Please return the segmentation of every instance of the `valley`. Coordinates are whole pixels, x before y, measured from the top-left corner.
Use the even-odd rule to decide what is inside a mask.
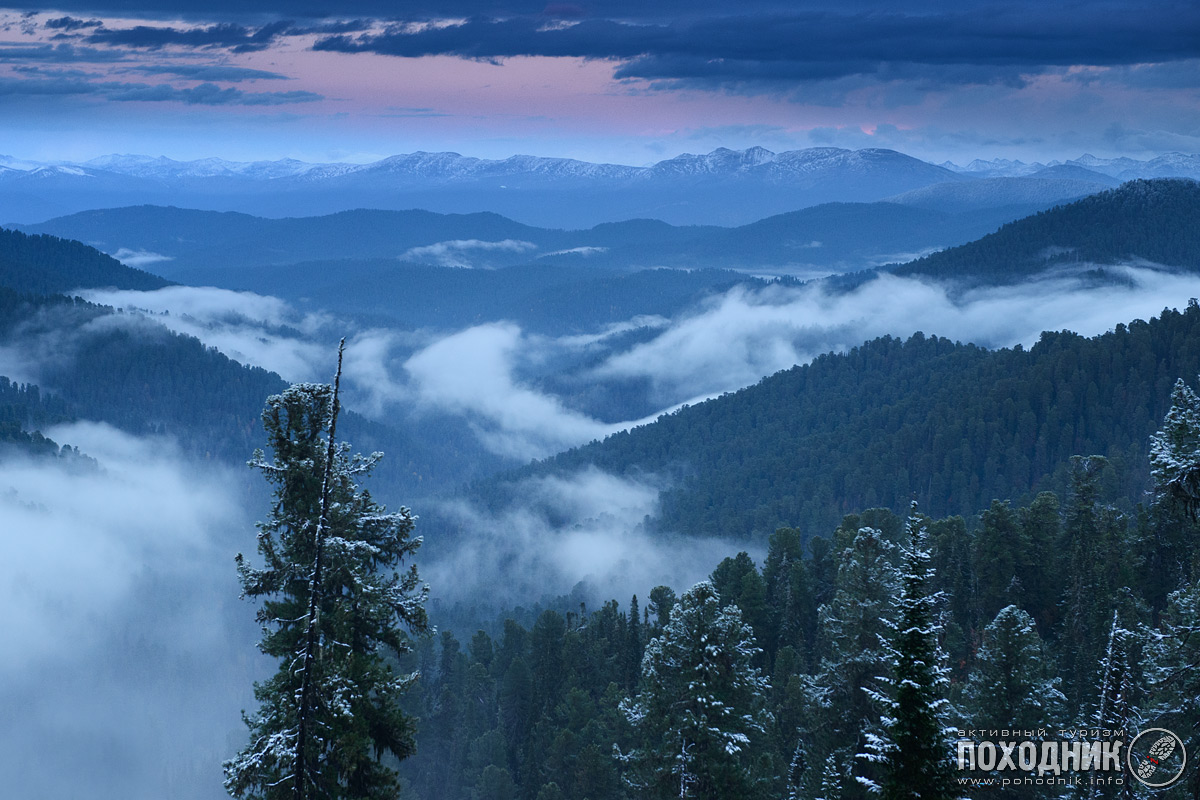
[[[295,383],[328,381],[339,337],[347,340],[339,439],[385,455],[367,482],[375,498],[417,511],[421,570],[439,635],[420,639],[397,665],[429,676],[404,707],[422,720],[419,753],[400,766],[411,796],[558,796],[619,796],[620,770],[604,747],[631,735],[618,716],[619,697],[638,692],[640,651],[668,631],[669,609],[706,574],[725,606],[735,602],[758,648],[752,667],[773,680],[760,779],[775,792],[799,749],[835,752],[844,734],[816,734],[816,691],[843,691],[828,622],[855,602],[845,570],[868,570],[880,587],[895,586],[908,505],[915,500],[937,564],[936,585],[950,596],[945,640],[962,705],[983,714],[984,643],[1015,601],[1068,676],[1087,669],[1107,631],[1098,611],[1059,599],[1091,558],[1101,571],[1088,590],[1132,621],[1168,613],[1194,561],[1189,522],[1165,504],[1147,504],[1157,432],[1200,366],[1199,186],[1189,178],[1135,179],[1064,203],[1049,199],[950,212],[909,201],[824,203],[732,227],[631,220],[569,230],[525,225],[496,214],[350,210],[304,219],[142,205],[96,209],[0,231],[0,470],[24,470],[4,508],[25,521],[53,512],[55,536],[69,543],[73,524],[132,559],[104,555],[107,613],[141,626],[131,586],[158,604],[162,624],[182,624],[192,612],[170,602],[166,580],[198,597],[225,597],[207,635],[239,631],[196,663],[217,685],[261,675],[262,664],[229,659],[231,650],[252,648],[228,555],[253,546],[251,521],[270,500],[242,465],[262,443],[262,401]],[[85,641],[77,657],[111,659],[110,691],[129,697],[123,668],[165,669],[184,655],[170,640],[135,645],[111,637]],[[133,565],[174,549],[148,534],[140,511],[162,496],[161,523],[189,534],[189,558],[152,575]],[[126,511],[89,521],[86,506],[40,511],[50,488],[84,498],[117,488],[131,499]],[[179,774],[210,774],[227,729],[206,722],[202,748],[164,757]],[[206,683],[185,670],[187,693],[156,685],[200,720]],[[1091,679],[1075,678],[1054,713],[1085,702]],[[1023,177],[948,178],[946,187]],[[83,587],[97,580],[92,566],[72,572]],[[461,704],[465,695],[488,698],[478,713]],[[62,625],[30,604],[21,613]],[[867,545],[894,554],[871,561]]]

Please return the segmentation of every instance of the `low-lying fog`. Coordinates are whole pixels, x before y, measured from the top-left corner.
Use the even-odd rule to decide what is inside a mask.
[[[244,734],[238,710],[252,707],[251,682],[274,667],[257,656],[253,605],[239,600],[233,554],[255,554],[253,522],[266,512],[245,500],[245,467],[193,463],[166,441],[129,435],[84,421],[45,432],[97,459],[98,469],[63,461],[0,459],[0,581],[7,605],[0,652],[0,773],[10,797],[222,798],[220,762],[235,752]],[[337,337],[347,334],[346,405],[393,424],[418,424],[427,413],[467,419],[485,447],[519,464],[644,421],[646,408],[666,410],[754,383],[765,375],[884,334],[907,337],[916,330],[991,347],[1034,344],[1043,329],[1071,329],[1090,336],[1200,296],[1200,278],[1140,267],[1125,267],[1126,286],[1103,286],[1070,277],[956,294],[938,283],[885,276],[842,294],[816,286],[731,290],[673,319],[643,318],[591,333],[554,338],[531,334],[515,322],[497,321],[454,332],[353,328],[328,315],[301,314],[276,298],[208,288],[175,287],[154,292],[88,292],[89,300],[146,311],[167,327],[193,335],[240,361],[276,370],[288,380],[329,380]],[[509,587],[504,600],[528,602],[588,579],[603,599],[644,595],[659,582],[685,587],[740,547],[716,540],[684,548],[645,536],[641,521],[655,513],[662,478],[625,479],[593,470],[570,476],[529,481],[519,494],[528,504],[489,513],[459,499],[438,509],[462,528],[461,545],[417,562],[436,597],[467,600],[480,588]],[[641,386],[634,413],[603,418],[560,387]],[[31,338],[0,353],[0,373],[36,381],[38,352],[52,343]]]

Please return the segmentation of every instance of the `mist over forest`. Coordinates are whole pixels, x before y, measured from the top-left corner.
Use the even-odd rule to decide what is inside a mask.
[[[255,648],[278,619],[255,620],[257,583],[233,558],[261,567],[260,543],[284,502],[247,462],[272,432],[263,405],[333,381],[341,339],[339,440],[384,457],[364,479],[371,502],[412,510],[421,549],[404,551],[428,588],[429,630],[414,624],[380,665],[417,678],[396,707],[416,727],[372,769],[398,770],[396,795],[407,798],[624,798],[669,796],[655,737],[685,736],[679,727],[649,728],[685,624],[710,625],[737,656],[729,697],[748,706],[720,754],[687,760],[686,797],[863,797],[893,774],[865,754],[886,728],[893,633],[923,551],[928,557],[929,643],[939,654],[940,723],[1143,728],[1160,721],[1195,746],[1194,648],[1195,510],[1163,481],[1172,468],[1189,475],[1200,347],[1199,185],[1191,177],[1081,176],[957,172],[898,154],[839,157],[821,168],[860,176],[831,203],[811,202],[778,215],[705,225],[632,219],[557,230],[483,213],[354,211],[290,218],[146,205],[159,197],[122,185],[141,204],[32,219],[0,229],[0,579],[7,592],[0,762],[14,797],[216,798],[239,792],[226,762],[249,744],[244,722],[279,663]],[[799,160],[750,155],[756,167],[725,175],[726,153],[712,156],[690,212],[712,221],[721,192],[775,181]],[[577,170],[542,189],[582,199],[600,177]],[[1006,668],[1025,694],[1002,707],[985,686]],[[192,177],[176,187],[192,200],[209,190]],[[667,174],[652,190],[675,196],[680,178]],[[77,175],[67,170],[47,186],[64,193]],[[1184,453],[1163,467],[1168,438]],[[1027,661],[1000,664],[1006,646]],[[1194,773],[1166,795],[1191,791]]]

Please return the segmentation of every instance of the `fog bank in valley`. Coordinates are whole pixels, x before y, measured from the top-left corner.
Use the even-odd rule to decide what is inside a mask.
[[[1136,318],[1146,319],[1200,294],[1199,276],[1136,265],[1106,268],[1119,282],[1101,283],[1085,272],[1050,276],[1011,286],[967,289],[931,280],[881,275],[845,292],[817,282],[797,287],[777,284],[758,289],[735,287],[670,319],[643,317],[597,331],[557,337],[528,333],[515,321],[496,321],[453,331],[362,329],[318,312],[302,314],[276,298],[209,288],[173,287],[153,292],[90,292],[96,302],[169,314],[154,318],[177,331],[193,335],[238,360],[275,370],[290,381],[330,379],[336,339],[348,336],[346,378],[347,404],[375,417],[401,425],[420,425],[423,415],[448,415],[467,419],[483,447],[518,462],[539,458],[654,419],[660,413],[750,385],[763,377],[828,352],[842,352],[880,335],[907,337],[917,331],[992,348],[1035,343],[1043,331],[1068,329],[1091,336]],[[545,377],[558,375],[562,385],[580,390],[637,384],[649,386],[649,396],[627,404],[626,413],[601,419],[567,395],[545,388]],[[634,344],[622,344],[621,334],[639,328],[650,332]]]
[[[464,532],[451,548],[439,548],[422,569],[437,597],[454,602],[526,605],[547,595],[565,594],[583,580],[594,603],[618,598],[624,606],[633,593],[645,598],[650,589],[661,584],[683,589],[706,577],[721,559],[746,548],[758,559],[766,554],[762,544],[650,534],[643,523],[658,512],[658,494],[668,483],[658,476],[619,477],[591,468],[569,475],[522,479],[510,494],[519,500],[501,510],[489,511],[462,500],[450,502],[436,510]]]
[[[134,438],[103,425],[80,423],[47,431],[56,441],[73,443],[97,459],[98,467],[50,459],[0,458],[0,580],[7,612],[0,623],[0,708],[0,768],[8,797],[223,798],[220,764],[242,737],[239,710],[252,705],[251,684],[264,670],[253,644],[258,636],[251,605],[239,600],[233,557],[238,550],[254,551],[254,532],[233,479],[224,469],[187,463],[166,440]]]
[[[253,604],[241,601],[232,559],[239,550],[256,559],[253,525],[268,509],[247,501],[245,468],[192,463],[168,439],[134,437],[103,425],[82,422],[45,431],[95,458],[99,465],[0,454],[0,579],[7,605],[0,652],[0,770],[12,795],[23,796],[222,798],[220,762],[237,750],[244,732],[238,710],[253,707],[251,683],[273,668],[257,655]],[[41,358],[71,358],[72,342],[112,325],[148,330],[157,322],[196,337],[236,359],[277,371],[287,380],[329,380],[337,338],[346,335],[346,404],[397,426],[416,426],[440,415],[466,420],[483,446],[519,464],[650,419],[633,413],[615,421],[590,412],[572,392],[632,385],[646,387],[654,408],[665,410],[748,385],[780,369],[884,335],[907,337],[916,330],[991,347],[1034,344],[1043,329],[1071,329],[1088,336],[1200,296],[1200,278],[1139,266],[1111,269],[1124,283],[1106,286],[1081,273],[1009,287],[963,290],[929,281],[883,276],[841,293],[816,284],[732,289],[670,319],[642,318],[561,338],[531,334],[514,321],[494,321],[454,331],[409,331],[351,326],[323,313],[301,313],[275,297],[179,286],[154,292],[91,292],[90,298],[127,311],[69,331],[43,322],[14,332],[0,354],[0,374],[37,382]],[[524,480],[506,507],[487,509],[460,498],[413,511],[433,515],[457,533],[418,552],[417,563],[437,600],[515,605],[566,592],[583,579],[597,601],[643,596],[657,583],[685,588],[746,544],[722,540],[682,541],[645,530],[670,479],[662,474],[618,477],[590,469],[569,475]]]

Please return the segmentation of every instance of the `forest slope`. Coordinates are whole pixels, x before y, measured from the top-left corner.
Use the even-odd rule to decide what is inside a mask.
[[[131,268],[85,244],[48,235],[29,235],[17,231],[0,229],[0,285],[35,293],[57,293],[83,288],[110,288],[141,290],[152,290],[169,285],[169,281],[141,270]]]
[[[693,534],[758,537],[784,526],[800,526],[811,532],[832,529],[844,513],[878,505],[900,510],[914,497],[931,515],[972,514],[995,498],[1026,498],[1038,490],[1057,487],[1064,476],[1054,476],[1074,454],[1102,454],[1114,460],[1124,496],[1137,503],[1146,485],[1147,439],[1167,410],[1172,383],[1180,377],[1191,379],[1200,371],[1200,308],[1193,303],[1183,312],[1167,311],[1149,322],[1136,321],[1091,339],[1069,332],[1045,333],[1035,347],[993,351],[918,334],[906,341],[885,336],[842,354],[830,354],[762,380],[757,385],[663,416],[656,422],[559,455],[475,488],[493,506],[507,502],[507,479],[574,472],[590,465],[624,476],[657,475],[672,482],[661,494],[659,528]]]
[[[933,254],[895,268],[895,275],[919,275],[984,284],[1009,284],[1050,269],[1065,270],[1143,261],[1196,272],[1200,265],[1200,183],[1186,179],[1133,180],[1121,186],[1011,223],[976,241]]]

